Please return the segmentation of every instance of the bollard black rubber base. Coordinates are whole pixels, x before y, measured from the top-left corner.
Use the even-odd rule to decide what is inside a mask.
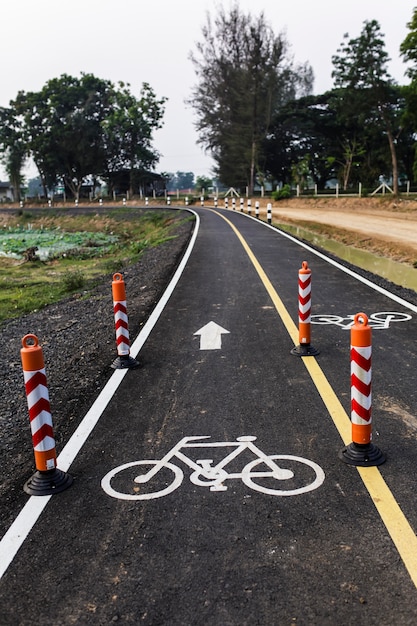
[[[291,354],[297,356],[301,357],[308,356],[315,356],[319,354],[320,354],[320,350],[316,348],[310,344],[301,344],[291,349]]]
[[[139,362],[129,355],[125,355],[121,356],[118,356],[115,360],[110,366],[114,369],[124,369],[128,368],[132,369],[137,368],[141,365]]]
[[[358,444],[353,442],[340,451],[339,456],[340,459],[347,464],[351,465],[364,467],[371,466],[378,466],[382,464],[386,461],[386,457],[379,448],[372,443],[366,444]]]
[[[50,495],[61,492],[71,486],[73,482],[73,477],[65,472],[56,468],[55,469],[46,471],[36,471],[34,475],[26,482],[23,488],[28,495],[41,496]]]

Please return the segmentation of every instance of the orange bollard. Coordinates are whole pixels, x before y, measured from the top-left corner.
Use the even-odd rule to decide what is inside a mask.
[[[299,270],[298,279],[298,307],[299,329],[299,337],[300,345],[291,350],[291,354],[298,356],[314,356],[318,355],[320,351],[311,345],[311,271],[308,265],[307,261],[303,261],[302,266]]]
[[[130,344],[128,324],[128,319],[126,303],[126,296],[124,279],[121,273],[114,273],[112,284],[113,305],[116,333],[116,340],[118,356],[112,364],[113,369],[136,368],[140,365],[135,359],[130,356]]]
[[[73,481],[72,477],[57,468],[55,444],[47,383],[42,349],[38,344],[38,339],[35,335],[29,334],[23,337],[22,342],[21,356],[31,429],[35,461],[37,472],[24,484],[24,490],[31,495],[49,495],[62,491],[71,485]]]
[[[359,313],[354,316],[354,323],[351,328],[351,346],[350,350],[351,366],[351,408],[352,442],[340,452],[340,457],[345,463],[358,466],[372,466],[379,465],[385,462],[385,457],[381,450],[371,442],[372,434],[372,329],[368,324],[368,317],[363,313]]]

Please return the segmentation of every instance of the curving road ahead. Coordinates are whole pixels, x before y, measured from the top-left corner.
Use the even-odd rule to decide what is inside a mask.
[[[234,211],[197,209],[200,226],[173,286],[131,348],[142,368],[116,372],[59,458],[59,466],[75,476],[73,487],[51,497],[32,497],[0,545],[2,624],[104,624],[111,623],[197,625],[285,624],[289,625],[380,624],[415,624],[417,617],[417,515],[413,494],[417,492],[416,453],[417,412],[416,371],[417,308],[384,291],[273,228]],[[365,311],[373,328],[373,440],[388,458],[384,465],[357,469],[340,461],[339,452],[351,441],[350,408],[350,328],[354,314]],[[321,354],[301,358],[290,353],[298,341],[297,320],[298,269],[305,260],[312,271],[312,343]]]

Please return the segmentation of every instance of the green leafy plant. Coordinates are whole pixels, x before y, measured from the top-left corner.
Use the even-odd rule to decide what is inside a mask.
[[[274,201],[278,201],[284,199],[290,198],[291,196],[291,190],[290,186],[287,184],[280,189],[272,192],[271,196]]]
[[[83,273],[80,269],[76,269],[71,271],[69,270],[64,273],[62,277],[63,286],[65,292],[71,292],[82,288],[85,284],[85,278]]]

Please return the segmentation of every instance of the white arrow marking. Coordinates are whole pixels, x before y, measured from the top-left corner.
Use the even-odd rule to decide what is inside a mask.
[[[203,327],[194,333],[194,335],[200,335],[200,350],[213,350],[221,348],[221,334],[230,334],[230,331],[223,328],[215,322],[211,321]]]

